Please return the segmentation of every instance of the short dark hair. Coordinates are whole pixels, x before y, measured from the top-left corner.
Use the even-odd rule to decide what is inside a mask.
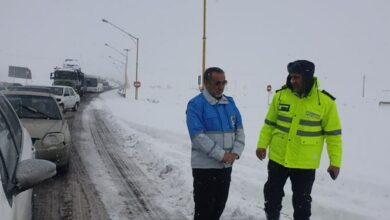
[[[204,83],[206,81],[210,81],[212,76],[212,73],[220,73],[224,74],[225,73],[221,68],[217,67],[210,67],[206,69],[204,73],[204,77],[203,79]]]

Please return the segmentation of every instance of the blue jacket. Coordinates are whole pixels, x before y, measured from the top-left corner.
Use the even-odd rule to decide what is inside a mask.
[[[188,102],[186,116],[187,125],[191,139],[192,146],[191,159],[192,168],[220,168],[218,169],[231,166],[224,164],[222,160],[225,152],[230,152],[235,153],[240,156],[244,148],[245,142],[245,138],[241,116],[239,111],[231,97],[223,96],[219,101],[213,97],[205,90]]]

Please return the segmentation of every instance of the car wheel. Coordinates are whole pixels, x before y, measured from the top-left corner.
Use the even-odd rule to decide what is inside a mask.
[[[76,102],[73,108],[73,111],[76,112],[77,112],[79,107],[79,103],[77,102]]]

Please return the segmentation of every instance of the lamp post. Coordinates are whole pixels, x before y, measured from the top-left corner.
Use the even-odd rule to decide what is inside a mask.
[[[138,82],[138,62],[139,44],[139,38],[134,36],[116,25],[105,19],[102,19],[102,22],[107,23],[124,33],[128,36],[134,41],[135,39],[136,47],[136,70],[135,81]],[[138,98],[138,87],[135,87],[135,100],[139,99]]]
[[[117,62],[118,62],[124,66],[125,66],[126,63],[122,61],[121,61],[118,59],[114,57],[110,56],[107,57],[109,58]]]
[[[110,45],[107,43],[105,43],[105,47],[106,46],[112,49],[121,55],[125,57],[127,56],[120,51],[114,47]]]
[[[128,62],[128,55],[129,49],[124,49],[126,52],[126,57],[125,70],[126,68],[125,75],[125,87],[127,90],[128,84],[128,76],[127,72]]]
[[[114,47],[111,46],[107,43],[105,43],[105,47],[106,46],[112,49],[118,53],[126,58],[125,67],[125,77],[124,90],[125,94],[124,92],[124,97],[126,97],[126,90],[128,86],[128,78],[127,71],[128,67],[127,69],[128,63],[128,53],[129,49],[124,49],[126,52],[126,54],[124,54],[120,51]]]
[[[124,93],[124,97],[126,97],[127,81],[127,60],[126,58],[126,62],[123,62],[118,59],[115,58],[111,56],[107,56],[111,59],[115,61],[120,63],[121,64],[125,67],[125,80],[123,88]]]

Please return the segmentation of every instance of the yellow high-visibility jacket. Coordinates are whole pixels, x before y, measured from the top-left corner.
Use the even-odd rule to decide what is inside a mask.
[[[326,140],[327,148],[330,164],[337,167],[341,167],[342,153],[342,148],[341,125],[334,97],[325,91],[318,88],[316,78],[313,87],[306,97],[300,97],[294,93],[291,89],[284,86],[274,94],[273,99],[266,116],[265,123],[261,129],[257,146],[259,148],[269,148],[269,159],[279,164],[289,168],[315,169],[319,167],[324,140]]]

